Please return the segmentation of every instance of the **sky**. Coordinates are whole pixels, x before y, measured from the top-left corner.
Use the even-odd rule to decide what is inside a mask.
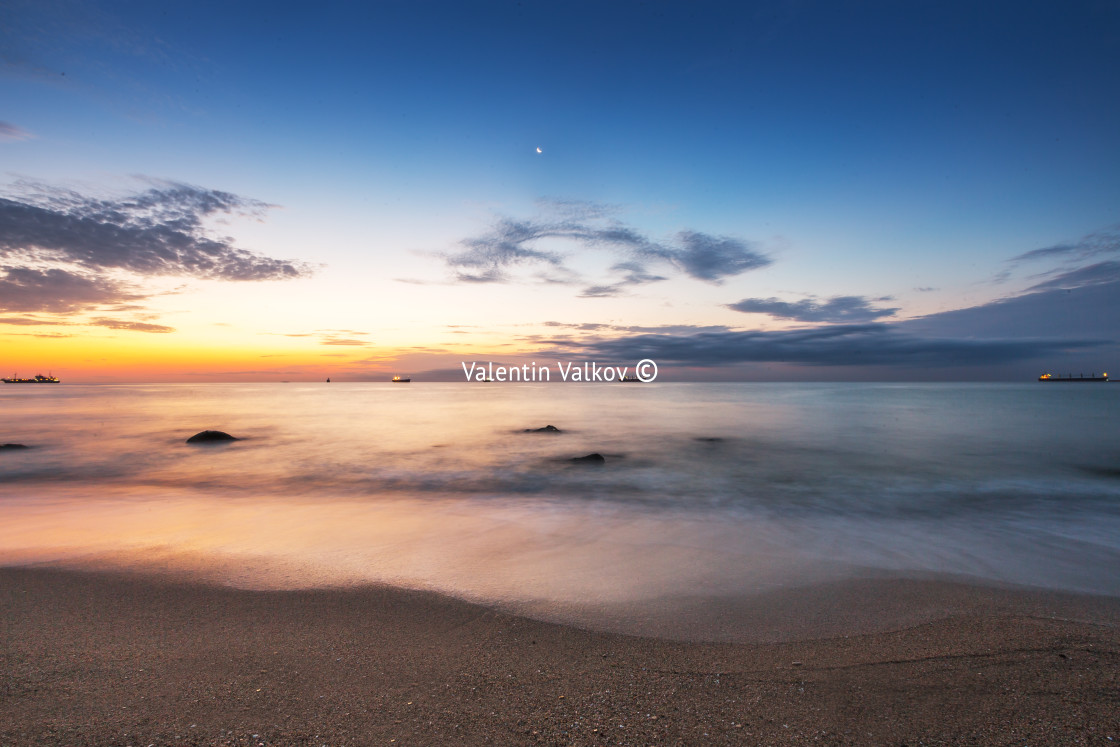
[[[27,376],[46,371],[72,382],[319,380],[464,381],[462,362],[633,364],[650,357],[666,381],[1029,380],[1044,372],[1086,374],[1120,367],[1120,2],[570,2],[166,3],[11,0],[0,6],[0,371]]]

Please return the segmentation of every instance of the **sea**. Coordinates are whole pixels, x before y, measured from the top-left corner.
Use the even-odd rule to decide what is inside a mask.
[[[660,383],[333,383],[50,385],[0,386],[0,443],[21,443],[31,448],[0,450],[0,565],[157,570],[252,589],[299,589],[375,583],[442,592],[462,599],[512,608],[570,610],[617,604],[657,606],[659,600],[741,598],[840,579],[937,576],[985,583],[1120,597],[1120,386],[1109,384]],[[240,441],[188,445],[188,437],[207,428],[229,432]],[[533,432],[551,424],[560,432]]]

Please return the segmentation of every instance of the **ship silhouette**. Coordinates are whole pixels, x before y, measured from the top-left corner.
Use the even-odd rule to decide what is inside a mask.
[[[1109,382],[1108,373],[1102,373],[1099,377],[1095,372],[1086,377],[1083,373],[1076,377],[1071,373],[1066,376],[1058,375],[1056,376],[1050,373],[1044,373],[1037,379],[1041,382]]]
[[[13,373],[13,377],[0,379],[4,383],[12,384],[31,383],[42,383],[55,384],[60,383],[60,380],[52,375],[45,376],[38,374],[33,378],[20,378]]]

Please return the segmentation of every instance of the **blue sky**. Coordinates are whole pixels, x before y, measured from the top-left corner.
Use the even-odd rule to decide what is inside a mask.
[[[1116,333],[1097,321],[1117,316],[1120,209],[1120,7],[1115,3],[701,3],[377,2],[361,4],[17,2],[0,9],[0,184],[10,212],[0,215],[0,290],[1,334],[40,335],[21,363],[46,355],[68,364],[65,335],[92,328],[109,346],[241,346],[284,363],[178,373],[236,377],[318,375],[326,365],[358,379],[394,370],[447,371],[461,358],[624,352],[659,334],[679,352],[705,334],[726,334],[727,358],[681,358],[681,378],[992,378],[1037,375],[1037,368],[1118,365]],[[177,203],[157,216],[169,230],[187,203],[168,184],[245,199],[211,209],[192,196],[188,235],[208,252],[245,252],[295,263],[305,271],[272,277],[206,270],[182,257],[157,269],[62,229],[77,218],[122,228],[90,201],[125,203],[139,194]],[[962,343],[940,366],[927,354],[892,356],[867,367],[831,341],[818,356],[763,344],[746,333],[761,332],[819,345],[807,329],[834,328],[829,340],[855,340],[836,325],[857,324],[898,337]],[[1084,310],[1041,336],[1034,310],[992,326],[984,314],[1007,317],[1007,301],[1044,311],[1052,279],[1070,294],[1087,288]],[[297,335],[319,347],[263,351],[272,338]],[[323,329],[356,332],[345,359]],[[982,328],[990,350],[1015,350],[1002,357],[972,355]],[[90,364],[89,378],[114,378],[111,370]]]

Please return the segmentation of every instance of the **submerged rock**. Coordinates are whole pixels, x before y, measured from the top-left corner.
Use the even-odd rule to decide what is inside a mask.
[[[600,453],[593,453],[580,457],[571,458],[571,461],[576,463],[595,464],[604,464],[606,460]]]
[[[524,432],[529,433],[562,433],[563,431],[550,424],[545,426],[541,428],[531,429],[524,429],[523,433]]]
[[[205,430],[194,435],[186,440],[187,443],[201,443],[214,442],[235,441],[239,439],[225,432],[213,430]]]
[[[13,443],[7,443],[0,445],[0,449],[9,450],[25,449],[30,448],[23,444]]]

